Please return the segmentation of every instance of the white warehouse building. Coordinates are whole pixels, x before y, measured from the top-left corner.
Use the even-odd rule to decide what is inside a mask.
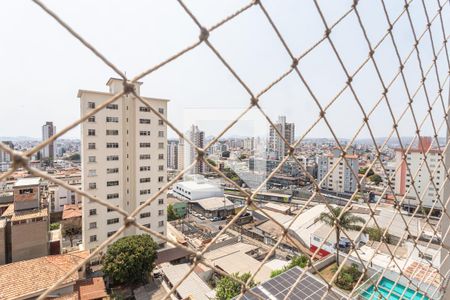
[[[223,197],[224,193],[223,189],[212,183],[200,175],[187,175],[184,181],[176,183],[171,191],[179,198],[191,201],[196,200],[207,198],[216,197]]]

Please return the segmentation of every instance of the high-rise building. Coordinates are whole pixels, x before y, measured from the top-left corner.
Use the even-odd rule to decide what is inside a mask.
[[[351,194],[356,190],[358,183],[359,162],[358,155],[354,154],[352,146],[350,147],[345,155],[345,159],[339,160],[342,154],[341,150],[337,148],[332,150],[331,153],[323,155],[318,158],[318,182],[320,182],[326,177],[321,186],[323,190],[339,193]],[[339,165],[327,176],[327,173],[337,164]]]
[[[286,145],[284,140],[278,134],[275,129],[276,128],[279,132],[282,135],[289,145],[294,143],[295,129],[295,123],[287,123],[285,116],[278,116],[278,122],[274,123],[275,127],[270,126],[269,133],[269,139],[268,143],[269,157],[276,159],[281,159],[289,153],[289,147]]]
[[[166,182],[167,128],[166,124],[132,94],[127,94],[87,119],[81,126],[82,189],[130,213],[160,190]],[[117,231],[123,224],[123,217],[119,214],[84,197],[83,202],[83,241],[85,248],[92,250]],[[165,193],[149,205],[144,208],[136,217],[137,222],[162,234],[166,234],[166,198]],[[81,115],[85,115],[90,112],[112,96],[123,91],[123,80],[112,78],[107,83],[110,92],[103,92],[79,90]],[[168,100],[142,97],[161,114],[167,115],[167,104]],[[121,236],[125,236],[144,233],[133,226],[129,226]],[[134,83],[136,94],[140,95],[140,83]],[[164,242],[153,237],[159,244]]]
[[[204,132],[199,129],[197,125],[192,125],[187,135],[189,138],[197,147],[202,148],[204,147]],[[186,156],[189,160],[186,164],[186,166],[190,165],[195,159],[196,161],[196,156],[197,154],[195,148],[188,144],[186,146],[187,151],[187,155]],[[205,165],[203,161],[199,161],[189,173],[197,174],[201,174],[205,172]]]
[[[0,150],[0,172],[4,172],[8,170],[10,167],[12,163],[12,159],[10,154],[4,151]],[[10,141],[3,141],[2,143],[9,147],[9,148],[14,149],[14,146],[12,142]]]
[[[55,149],[55,143],[53,142],[44,147],[41,152],[41,159],[46,160],[52,160],[56,157],[55,154],[56,154]],[[56,132],[56,128],[53,124],[53,122],[49,122],[47,121],[42,127],[42,140],[44,141],[52,137]]]
[[[443,191],[442,186],[446,177],[445,169],[443,165],[439,160],[442,151],[432,147],[432,137],[422,137],[418,142],[417,147],[412,148],[406,153],[401,149],[396,149],[395,162],[395,169],[396,171],[394,185],[395,183],[395,193],[400,196],[399,202],[404,195],[403,203],[403,207],[413,211],[417,206],[421,206],[425,208],[433,208],[440,211],[442,208],[441,202],[445,203],[443,197]],[[423,161],[426,152],[426,162],[430,169],[429,171],[426,165]],[[406,154],[406,162],[402,157]],[[437,198],[440,194],[441,203]],[[411,186],[414,180],[414,187]],[[431,180],[430,171],[433,178]],[[431,183],[434,182],[435,186]]]
[[[170,169],[181,171],[184,167],[184,143],[183,139],[179,139],[181,140],[170,140],[168,141],[167,150],[167,167]]]

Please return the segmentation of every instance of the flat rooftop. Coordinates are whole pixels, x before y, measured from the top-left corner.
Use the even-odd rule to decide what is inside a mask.
[[[23,178],[19,179],[15,182],[14,187],[22,187],[39,185],[40,183],[41,178],[39,177],[33,177],[29,178]]]

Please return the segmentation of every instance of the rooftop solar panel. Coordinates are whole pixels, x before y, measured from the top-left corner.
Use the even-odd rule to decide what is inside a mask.
[[[303,270],[298,267],[295,267],[251,289],[255,293],[259,295],[264,299],[268,299],[279,300],[284,299],[292,287],[295,285],[294,289],[288,299],[297,300],[297,299],[301,300],[306,299],[311,300],[322,299],[322,297],[328,290],[327,284],[323,282],[310,273],[306,272],[302,278],[296,283],[297,279],[301,276]],[[347,299],[344,295],[334,291],[331,291],[325,296],[324,300]],[[242,299],[250,300],[259,299],[254,295],[247,292]]]

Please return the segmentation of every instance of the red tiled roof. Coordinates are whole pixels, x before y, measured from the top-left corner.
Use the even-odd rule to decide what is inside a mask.
[[[63,220],[74,218],[82,217],[82,208],[81,204],[65,204],[64,207],[62,217]]]

